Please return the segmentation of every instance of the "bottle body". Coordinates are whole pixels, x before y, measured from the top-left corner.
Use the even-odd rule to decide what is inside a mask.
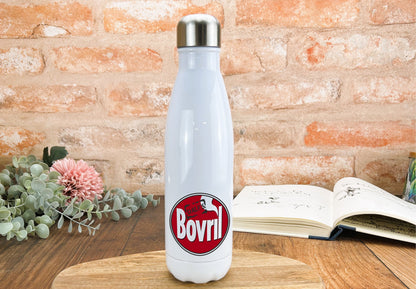
[[[232,250],[232,227],[231,208],[233,193],[233,136],[231,114],[223,80],[219,68],[219,48],[203,47],[179,48],[179,69],[169,106],[165,136],[165,240],[167,267],[178,280],[202,283],[222,278],[227,272],[231,264]]]

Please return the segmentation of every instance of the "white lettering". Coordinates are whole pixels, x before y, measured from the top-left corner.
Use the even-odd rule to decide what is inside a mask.
[[[213,222],[214,220],[214,224],[213,228],[214,232],[214,240],[217,240],[218,238],[218,227],[217,229],[218,225],[218,219],[214,219]]]
[[[184,210],[178,208],[177,211],[177,238],[180,239],[181,239],[185,238],[186,233],[185,226],[185,214]]]
[[[197,231],[196,232],[195,223],[193,220],[189,220],[186,225],[186,235],[189,241],[193,242],[195,240]]]
[[[207,220],[207,241],[211,241],[211,229],[213,225],[214,221],[215,220]]]
[[[222,238],[222,206],[219,206],[218,211],[218,238]]]
[[[199,242],[203,242],[204,240],[205,233],[205,229],[207,221],[205,220],[202,221],[202,227],[199,220],[196,221],[196,226],[198,237]]]
[[[199,243],[204,241],[206,235],[206,241],[218,240],[222,238],[222,206],[218,206],[218,218],[209,220],[186,220],[186,214],[184,210],[179,208],[176,209],[176,233],[177,239],[183,239],[187,238],[190,242],[194,242],[198,238]]]

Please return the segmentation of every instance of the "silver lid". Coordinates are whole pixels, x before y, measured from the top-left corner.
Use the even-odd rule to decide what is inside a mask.
[[[213,16],[205,14],[192,14],[184,17],[180,20],[177,26],[177,48],[186,47],[220,47],[220,24],[218,20]]]

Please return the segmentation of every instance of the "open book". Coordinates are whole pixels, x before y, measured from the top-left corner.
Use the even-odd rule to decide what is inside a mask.
[[[350,229],[365,233],[409,242],[416,243],[416,205],[407,202],[367,182],[357,178],[349,177],[340,180],[336,183],[332,192],[326,189],[309,185],[282,185],[246,186],[236,197],[233,202],[233,230],[238,231],[323,239],[334,239],[345,229]]]

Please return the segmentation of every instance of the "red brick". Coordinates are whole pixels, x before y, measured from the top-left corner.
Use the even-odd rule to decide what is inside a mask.
[[[20,75],[29,74],[38,74],[42,72],[44,68],[44,63],[42,55],[39,49],[31,48],[25,48],[13,47],[15,48],[4,49],[0,49],[0,74],[16,74]]]
[[[58,141],[60,145],[65,145],[70,152],[75,151],[84,155],[90,158],[95,158],[104,152],[124,150],[127,151],[133,151],[138,155],[163,154],[164,134],[164,123],[155,122],[153,123],[135,123],[131,128],[120,128],[100,126],[91,126],[69,127],[61,129],[58,133]]]
[[[297,138],[296,135],[295,128],[290,125],[286,122],[280,121],[281,122],[273,121],[262,121],[258,120],[249,122],[234,121],[233,125],[234,129],[234,146],[235,154],[239,154],[243,155],[261,151],[272,151],[281,148],[286,148],[294,145]]]
[[[40,143],[45,139],[45,135],[42,133],[30,131],[19,127],[10,127],[0,126],[0,155],[2,156],[23,155],[27,155],[32,149],[36,145]]]
[[[413,23],[416,23],[416,0],[397,0],[393,1],[389,0],[372,0],[369,7],[370,23],[379,25],[388,24]]]
[[[275,82],[263,84],[259,82],[253,85],[246,84],[243,86],[230,87],[229,94],[231,105],[233,109],[274,109],[285,108],[293,106],[317,103],[329,103],[334,102],[340,97],[340,88],[341,82],[336,80],[305,81],[297,79],[281,82]]]
[[[133,127],[125,128],[121,130],[123,136],[126,140],[127,146],[135,151],[140,151],[139,155],[143,155],[147,157],[153,154],[160,156],[159,155],[163,154],[164,146],[165,120],[161,119],[160,121],[153,120],[149,120],[149,122],[137,124]]]
[[[263,39],[240,39],[224,41],[222,44],[221,63],[221,67],[223,74],[227,75],[240,74],[250,72],[258,72],[280,70],[284,69],[286,65],[287,45],[280,39],[271,38]]]
[[[359,13],[359,0],[295,0],[291,1],[283,0],[259,0],[255,1],[237,0],[237,14],[236,21],[237,25],[274,25],[286,27],[349,27],[357,20]]]
[[[40,24],[33,29],[33,31],[32,35],[35,37],[61,37],[70,35],[69,31],[61,27],[53,26],[45,24]]]
[[[352,92],[355,103],[401,103],[416,100],[416,78],[400,77],[374,77],[368,78],[354,80],[352,87]]]
[[[398,158],[386,158],[378,159],[374,159],[367,162],[366,163],[364,159],[359,161],[360,164],[357,170],[357,177],[364,179],[385,190],[393,194],[398,195],[402,194],[405,182],[405,179],[408,167],[408,159],[404,157]],[[363,165],[361,163],[364,161]]]
[[[103,183],[112,188],[113,188],[113,184],[112,180],[114,176],[113,165],[108,160],[92,159],[82,159],[86,162],[91,166],[99,173],[101,178],[103,179]]]
[[[23,112],[77,112],[86,110],[97,101],[96,88],[76,85],[54,85],[52,86],[37,87],[29,86],[22,86],[14,87],[0,86],[0,109],[5,110]]]
[[[107,4],[104,10],[104,27],[107,32],[115,33],[128,34],[142,32],[146,32],[151,33],[165,31],[171,31],[175,29],[178,21],[184,16],[189,14],[202,13],[210,14],[216,16],[218,20],[222,23],[224,22],[224,12],[221,4],[214,1],[202,6],[194,5],[191,0],[177,1],[179,0],[164,0],[156,1],[140,0],[135,1],[111,2]]]
[[[81,148],[81,149],[90,150],[93,148],[98,151],[104,148],[108,148],[115,147],[121,148],[125,147],[125,140],[123,137],[121,132],[114,128],[108,127],[84,126],[73,128],[69,127],[61,129],[58,134],[59,144],[67,147],[71,152]]]
[[[58,69],[62,71],[66,71],[74,73],[89,73],[112,72],[135,72],[160,71],[162,66],[162,59],[158,53],[152,50],[138,47],[108,47],[104,48],[98,47],[87,47],[83,48],[73,47],[62,47],[54,49],[55,57],[55,64]]]
[[[163,195],[164,193],[164,163],[163,159],[157,158],[142,157],[144,158],[131,159],[127,162],[123,162],[120,166],[121,167],[120,171],[122,174],[117,181],[120,182],[122,187],[127,189],[132,192],[138,189],[147,194],[150,193],[154,194]]]
[[[41,36],[44,37],[50,37],[68,35],[91,35],[94,22],[91,9],[77,2],[65,3],[58,3],[54,2],[40,5],[35,5],[31,4],[25,5],[11,5],[0,2],[0,34],[0,38],[24,38]]]
[[[140,185],[159,184],[164,184],[164,164],[163,160],[146,158],[147,159],[141,159],[140,162],[135,164],[136,165],[131,166],[125,170],[126,176],[132,181]]]
[[[243,160],[241,166],[241,179],[242,185],[288,184],[308,184],[317,185],[332,189],[334,183],[342,177],[353,176],[354,172],[354,157],[324,156],[300,156],[298,157],[280,157],[258,158],[248,158]]]
[[[172,85],[165,85],[154,83],[140,87],[132,88],[126,88],[128,87],[114,89],[109,94],[108,109],[110,115],[121,116],[155,116],[166,115],[170,97],[172,90]]]
[[[352,147],[399,147],[415,145],[416,137],[416,129],[414,120],[411,124],[406,124],[396,121],[363,122],[355,121],[346,121],[344,122],[339,121],[335,122],[313,122],[306,128],[307,132],[304,141],[307,146],[329,146]]]
[[[345,69],[368,68],[386,65],[398,65],[409,62],[415,58],[416,50],[415,44],[411,42],[408,38],[396,36],[386,37],[375,35],[354,34],[349,36],[325,36],[317,33],[307,36],[304,42],[299,44],[300,49],[296,58],[299,64],[311,69],[336,68]]]

